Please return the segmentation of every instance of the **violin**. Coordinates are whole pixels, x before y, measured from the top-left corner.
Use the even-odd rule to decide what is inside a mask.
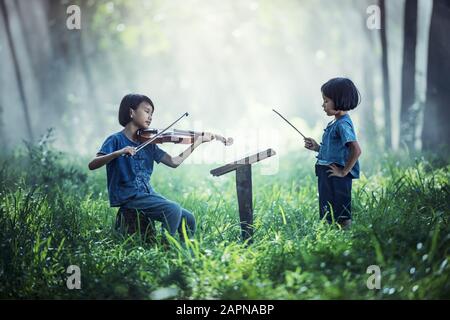
[[[164,131],[160,129],[153,129],[149,128],[147,129],[139,129],[137,132],[137,136],[140,142],[143,143],[152,139],[155,139],[149,143],[160,144],[167,143],[184,144],[193,144],[196,139],[204,135],[204,132],[199,132],[183,130],[174,129],[171,131]],[[216,134],[212,134],[213,139],[220,141],[226,146],[229,146],[233,144],[233,138],[226,138],[220,135]]]
[[[163,130],[153,129],[139,129],[137,132],[138,140],[143,141],[135,150],[136,153],[143,149],[146,146],[151,143],[174,143],[193,144],[195,140],[199,137],[204,135],[204,133],[200,132],[180,130],[174,130],[171,132],[167,130],[170,128],[183,118],[189,115],[186,111],[184,114]],[[213,139],[218,140],[222,142],[227,146],[233,144],[233,139],[229,138],[227,139],[221,136],[216,134],[212,134]]]

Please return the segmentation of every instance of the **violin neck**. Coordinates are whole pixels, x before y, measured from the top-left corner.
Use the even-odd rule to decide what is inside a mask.
[[[173,131],[174,133],[184,135],[201,136],[205,133],[204,132],[200,132],[185,130],[173,129]],[[223,144],[227,145],[231,145],[232,143],[232,139],[228,139],[222,136],[217,134],[213,134],[214,139],[221,141]]]
[[[193,131],[185,130],[174,129],[173,132],[175,133],[189,135],[200,135],[203,133],[201,132],[197,132]]]

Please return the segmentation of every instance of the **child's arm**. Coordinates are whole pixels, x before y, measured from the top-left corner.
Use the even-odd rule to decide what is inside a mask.
[[[88,166],[90,170],[94,170],[99,168],[113,160],[124,154],[134,155],[136,152],[134,147],[129,146],[122,149],[113,152],[106,155],[98,155],[90,162]]]
[[[348,142],[348,144],[350,149],[350,153],[349,158],[346,163],[344,168],[342,169],[333,164],[329,165],[330,169],[326,172],[332,173],[328,176],[330,177],[334,176],[339,177],[345,177],[351,170],[356,163],[358,159],[362,152],[360,147],[357,141]]]
[[[208,142],[214,140],[213,136],[209,133],[206,133],[202,136],[201,136],[194,140],[194,143],[184,151],[177,156],[173,157],[166,153],[162,158],[161,161],[164,164],[172,168],[175,168],[179,166],[182,162],[188,158],[197,147],[204,142]]]

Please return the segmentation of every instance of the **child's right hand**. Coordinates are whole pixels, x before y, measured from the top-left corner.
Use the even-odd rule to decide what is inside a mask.
[[[314,139],[310,138],[306,138],[304,139],[305,143],[305,148],[309,150],[316,151],[318,152],[320,147],[319,145]]]
[[[128,155],[133,156],[136,152],[136,148],[134,147],[128,146],[121,149],[118,151],[119,155]]]

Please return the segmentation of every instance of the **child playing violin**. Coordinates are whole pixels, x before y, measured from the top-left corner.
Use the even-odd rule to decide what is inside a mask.
[[[119,123],[125,128],[121,131],[113,134],[106,139],[94,158],[88,165],[90,170],[95,170],[106,164],[107,180],[110,207],[122,207],[142,210],[147,217],[152,220],[160,221],[173,237],[178,229],[181,237],[181,222],[184,218],[189,236],[193,236],[196,229],[196,222],[193,214],[175,202],[167,199],[155,191],[150,184],[150,178],[153,171],[154,162],[164,164],[172,168],[178,167],[201,143],[210,141],[215,138],[209,133],[205,133],[195,139],[192,145],[179,155],[175,157],[170,156],[155,144],[149,144],[137,153],[135,148],[140,145],[137,135],[138,129],[147,129],[151,123],[154,110],[154,104],[147,96],[138,94],[127,94],[121,101],[118,115]]]
[[[344,78],[334,78],[325,83],[321,88],[323,99],[323,108],[326,114],[334,118],[325,129],[320,146],[313,138],[305,138],[305,148],[318,152],[316,167],[316,174],[318,178],[318,183],[320,214],[321,219],[325,217],[330,224],[334,220],[344,228],[350,227],[352,219],[351,208],[351,199],[352,179],[358,179],[360,172],[358,159],[361,154],[361,149],[357,141],[353,124],[347,111],[355,109],[360,102],[360,96],[358,90],[351,80]]]

